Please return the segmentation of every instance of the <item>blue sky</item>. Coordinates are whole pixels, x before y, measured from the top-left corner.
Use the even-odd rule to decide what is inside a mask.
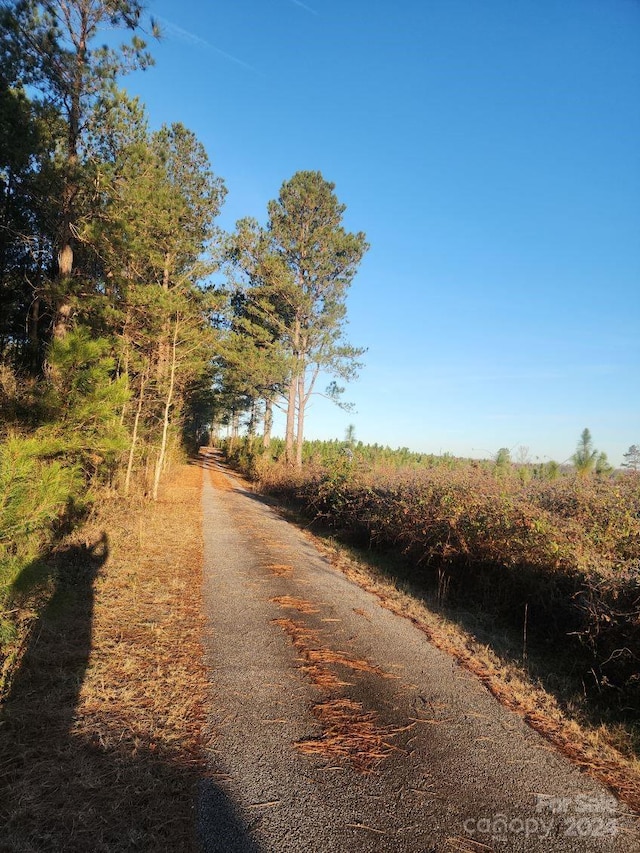
[[[368,347],[361,377],[347,389],[357,413],[347,414],[318,398],[306,419],[308,437],[341,437],[351,422],[359,439],[430,452],[487,457],[501,447],[529,447],[530,457],[568,459],[585,425],[591,429],[595,445],[617,465],[631,443],[640,444],[640,4],[631,0],[276,0],[158,1],[148,4],[164,30],[164,40],[152,46],[157,67],[123,81],[146,102],[153,126],[177,120],[191,128],[206,146],[215,171],[225,179],[229,192],[220,224],[229,230],[242,215],[265,220],[266,204],[298,169],[321,170],[347,207],[345,226],[366,232],[371,247],[352,286],[348,301],[350,342]]]

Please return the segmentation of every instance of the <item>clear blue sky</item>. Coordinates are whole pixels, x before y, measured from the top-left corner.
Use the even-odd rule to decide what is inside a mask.
[[[371,248],[349,293],[350,342],[369,347],[360,379],[347,390],[358,411],[350,416],[319,399],[308,413],[307,436],[343,438],[347,424],[355,423],[357,439],[428,451],[487,457],[501,447],[528,446],[532,457],[568,459],[584,426],[616,465],[629,445],[640,441],[640,4],[636,0],[289,0],[151,0],[148,10],[160,19],[165,39],[153,47],[157,67],[123,82],[148,105],[152,125],[179,120],[198,134],[229,190],[221,225],[229,230],[242,215],[265,220],[267,200],[277,196],[281,183],[299,169],[321,170],[347,207],[346,227],[366,232]]]

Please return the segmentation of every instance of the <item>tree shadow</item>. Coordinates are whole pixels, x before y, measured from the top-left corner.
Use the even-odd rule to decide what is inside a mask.
[[[213,853],[258,853],[259,849],[229,796],[207,771],[202,756],[183,754],[178,744],[151,742],[144,734],[131,731],[126,712],[108,692],[109,687],[93,688],[90,697],[82,696],[83,684],[94,654],[109,654],[108,649],[92,650],[92,629],[96,578],[108,558],[109,544],[106,532],[93,544],[69,546],[59,551],[48,568],[57,579],[55,590],[32,632],[0,715],[0,851],[25,853],[33,851],[72,851],[190,851],[199,849]],[[89,731],[79,723],[76,711],[80,700],[99,706],[101,730]],[[41,560],[26,568],[19,582],[25,584],[43,571]]]
[[[239,494],[253,501],[262,505],[277,509],[279,506],[278,501],[271,497],[239,487],[232,488],[233,493]]]
[[[214,448],[203,447],[199,449],[198,453],[191,456],[188,463],[207,470],[216,469],[222,460],[222,453]]]
[[[206,470],[216,470],[226,474],[233,476],[233,469],[224,458],[221,451],[209,448],[201,448],[198,454],[191,457],[188,463]],[[235,486],[230,490],[235,493],[245,496],[258,503],[271,507],[278,507],[279,503],[275,498],[251,490],[240,486]]]

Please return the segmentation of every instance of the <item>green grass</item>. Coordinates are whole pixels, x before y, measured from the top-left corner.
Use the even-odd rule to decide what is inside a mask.
[[[77,506],[81,489],[81,480],[75,468],[66,466],[60,461],[43,459],[43,447],[34,439],[12,436],[0,445],[0,660],[4,660],[13,653],[23,612],[36,592],[47,580],[47,571],[40,559],[54,539],[62,522]]]

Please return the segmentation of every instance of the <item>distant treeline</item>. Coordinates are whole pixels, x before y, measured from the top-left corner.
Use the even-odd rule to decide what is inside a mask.
[[[513,462],[507,452],[499,451],[493,459],[479,459],[456,456],[450,453],[434,454],[413,451],[406,447],[393,448],[376,443],[368,444],[354,440],[329,439],[325,440],[304,440],[301,459],[305,465],[314,464],[328,466],[347,460],[356,463],[360,468],[365,467],[400,469],[444,468],[452,470],[470,467],[492,472],[497,477],[513,475],[525,482],[531,479],[553,480],[573,472],[573,467],[567,464],[563,465],[552,460],[545,462]],[[229,456],[245,466],[262,457],[275,461],[285,461],[286,457],[284,439],[273,437],[266,449],[260,437],[242,437],[237,439],[225,439],[223,443]]]

